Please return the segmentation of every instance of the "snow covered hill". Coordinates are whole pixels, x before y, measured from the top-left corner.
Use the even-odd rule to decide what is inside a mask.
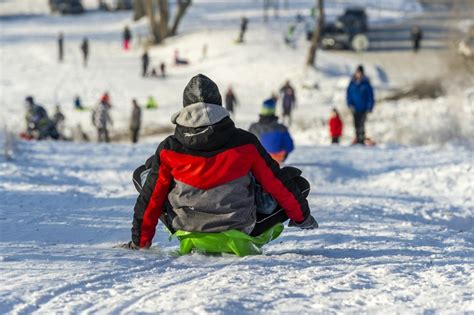
[[[60,312],[117,313],[289,313],[339,312],[352,313],[426,313],[455,314],[474,311],[474,290],[473,167],[472,152],[454,147],[447,149],[391,147],[383,148],[299,147],[288,163],[301,168],[312,184],[310,203],[313,215],[319,220],[320,229],[312,232],[287,227],[282,236],[265,247],[263,256],[240,258],[232,256],[208,257],[197,254],[177,258],[173,252],[178,246],[176,241],[169,242],[167,232],[159,225],[152,250],[137,252],[111,248],[120,242],[129,240],[133,206],[136,196],[130,177],[132,170],[154,152],[155,145],[93,145],[43,142],[39,143],[21,143],[15,162],[0,161],[0,275],[0,313],[41,314]]]
[[[214,257],[197,254],[179,257],[174,253],[178,246],[160,224],[151,250],[129,251],[112,247],[130,239],[132,210],[137,194],[131,182],[132,171],[154,152],[163,135],[157,135],[140,145],[57,142],[15,142],[11,162],[0,154],[0,314],[105,313],[119,314],[142,313],[254,314],[259,313],[396,313],[449,314],[474,313],[474,157],[472,149],[474,104],[454,94],[434,100],[404,100],[379,103],[370,118],[367,131],[381,144],[376,147],[329,146],[326,122],[331,107],[339,107],[347,124],[343,144],[352,140],[351,118],[345,108],[344,93],[351,72],[359,62],[363,62],[379,95],[402,83],[411,74],[395,77],[367,56],[318,52],[318,72],[303,68],[307,44],[301,37],[296,50],[284,44],[281,36],[298,12],[306,13],[314,0],[291,1],[290,10],[280,10],[280,18],[265,24],[261,21],[261,1],[196,0],[184,21],[181,34],[150,50],[153,66],[165,61],[170,73],[166,80],[140,78],[140,39],[148,32],[145,22],[132,23],[129,13],[92,12],[82,16],[46,16],[46,0],[0,0],[0,15],[15,14],[7,19],[0,17],[0,152],[6,142],[2,127],[15,132],[24,129],[24,96],[31,94],[51,112],[57,102],[61,104],[71,130],[79,123],[95,139],[89,111],[77,112],[72,109],[73,96],[80,94],[86,106],[93,107],[104,90],[111,92],[115,132],[127,129],[133,97],[143,103],[150,94],[160,102],[157,111],[144,111],[144,126],[170,128],[169,115],[181,108],[182,89],[193,74],[203,72],[215,80],[222,91],[232,84],[240,101],[235,118],[238,126],[245,128],[256,119],[262,100],[289,78],[295,85],[298,101],[292,133],[297,147],[287,163],[300,168],[311,183],[310,206],[321,227],[313,232],[286,227],[281,237],[264,248],[262,256],[239,258],[228,255]],[[415,0],[343,1],[327,6],[330,17],[340,13],[344,3],[368,4],[372,24],[421,11]],[[82,68],[78,46],[85,35],[91,40],[91,60],[87,69]],[[121,30],[129,23],[135,35],[132,52],[120,50]],[[241,15],[251,18],[245,46],[234,44]],[[58,65],[56,39],[59,31],[65,31],[66,49],[65,62]],[[188,67],[172,67],[171,60],[175,49],[192,62]],[[405,63],[401,58],[391,66],[394,70]],[[207,44],[209,53],[203,59],[202,48]],[[96,0],[86,0],[90,8]]]

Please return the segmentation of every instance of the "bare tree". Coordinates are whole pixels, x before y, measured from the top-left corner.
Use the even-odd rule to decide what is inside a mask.
[[[138,20],[145,16],[149,19],[150,28],[154,43],[158,44],[162,42],[165,38],[176,35],[180,23],[188,8],[192,4],[192,0],[177,0],[177,10],[170,28],[169,25],[170,17],[169,4],[169,0],[134,0],[134,20]]]
[[[170,30],[169,35],[169,36],[173,36],[176,35],[178,27],[189,6],[192,4],[192,0],[178,0],[177,3],[178,6],[176,15],[175,16],[174,21]]]
[[[324,0],[314,0],[316,1],[316,5],[318,9],[317,12],[318,12],[317,17],[317,23],[315,23],[315,27],[313,32],[312,39],[308,54],[307,63],[308,66],[315,66],[317,48],[318,48],[321,36],[322,30],[324,26],[325,21],[324,20]]]

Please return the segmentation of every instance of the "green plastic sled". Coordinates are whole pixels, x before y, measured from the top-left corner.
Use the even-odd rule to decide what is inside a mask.
[[[249,255],[258,255],[262,253],[261,247],[266,244],[275,239],[281,234],[284,228],[283,224],[279,223],[261,234],[261,235],[254,237],[248,235],[242,232],[236,230],[232,230],[216,233],[190,232],[182,231],[180,230],[173,234],[172,237],[177,237],[180,242],[179,254],[184,255],[188,254],[194,249],[203,252],[212,254],[225,253],[230,253],[241,257]]]

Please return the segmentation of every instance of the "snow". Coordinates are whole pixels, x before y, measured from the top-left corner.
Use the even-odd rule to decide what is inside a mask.
[[[101,313],[210,313],[217,314],[272,313],[424,313],[457,314],[474,312],[474,211],[473,90],[466,89],[432,100],[403,100],[379,103],[369,119],[368,132],[380,145],[367,148],[346,146],[353,137],[344,95],[350,73],[362,61],[379,96],[415,77],[427,64],[416,62],[411,73],[397,75],[366,57],[318,52],[318,72],[303,67],[308,44],[301,37],[295,50],[282,43],[282,34],[298,12],[307,13],[314,0],[291,1],[290,10],[280,10],[280,19],[261,23],[261,1],[195,1],[183,23],[181,34],[150,50],[153,66],[166,61],[170,76],[165,80],[142,79],[139,74],[142,49],[138,40],[148,32],[145,21],[133,23],[129,13],[92,12],[82,16],[47,16],[46,0],[4,0],[0,2],[1,16],[13,15],[0,21],[0,314]],[[235,118],[238,126],[245,128],[256,119],[261,102],[290,78],[294,84],[299,101],[291,131],[298,145],[287,164],[301,168],[313,187],[308,202],[321,227],[313,232],[286,227],[281,237],[264,248],[264,255],[241,258],[228,255],[218,257],[196,254],[180,257],[175,254],[178,245],[159,224],[152,249],[145,251],[129,251],[112,247],[129,240],[133,208],[137,194],[131,182],[132,171],[152,154],[165,135],[157,135],[138,145],[59,142],[18,142],[11,145],[12,161],[3,155],[7,131],[20,132],[24,127],[23,98],[30,93],[51,112],[57,102],[62,105],[70,134],[78,123],[95,139],[89,111],[79,112],[72,109],[72,100],[79,92],[86,106],[93,107],[104,90],[109,90],[113,104],[114,133],[125,130],[129,121],[131,97],[143,103],[151,93],[159,101],[158,111],[145,111],[145,128],[170,127],[169,117],[181,107],[181,92],[190,77],[200,72],[210,75],[224,92],[231,83],[240,101]],[[367,5],[372,24],[421,13],[421,7],[414,0],[366,1],[332,1],[328,8],[329,18],[341,13],[344,4]],[[342,146],[328,146],[326,119],[332,106],[340,109],[347,126]],[[119,46],[123,26],[130,25],[135,35],[132,52],[123,52]],[[234,44],[241,15],[251,17],[245,46]],[[83,70],[78,47],[84,35],[91,40],[90,66]],[[66,34],[66,62],[57,64],[56,37],[61,30]],[[192,63],[187,67],[170,66],[175,48]],[[406,59],[400,58],[390,63],[391,68],[401,68]],[[208,44],[208,58],[202,58],[202,46]],[[86,1],[89,9],[97,1]]]
[[[160,224],[151,250],[138,252],[112,248],[120,242],[129,240],[133,206],[136,196],[130,177],[133,169],[156,149],[154,144],[130,145],[102,145],[43,142],[39,143],[20,143],[15,162],[0,162],[0,191],[1,268],[0,313],[145,313],[298,313],[333,312],[356,313],[364,312],[411,313],[435,312],[452,314],[473,311],[474,273],[473,185],[474,173],[472,152],[458,147],[440,149],[434,148],[387,147],[373,148],[314,146],[300,146],[290,159],[289,164],[300,167],[311,182],[310,206],[321,227],[313,232],[287,227],[282,236],[264,248],[264,255],[244,258],[203,256],[199,254],[177,257],[174,253],[178,246],[176,241],[168,242],[168,235]]]

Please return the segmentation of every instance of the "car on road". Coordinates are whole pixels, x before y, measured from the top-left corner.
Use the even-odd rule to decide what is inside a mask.
[[[364,9],[362,8],[347,8],[343,15],[339,16],[335,22],[326,24],[322,30],[321,43],[323,49],[352,49],[356,51],[366,51],[369,47],[369,40],[367,35],[368,29],[368,19]]]
[[[80,0],[49,0],[49,5],[51,12],[55,13],[64,14],[80,14],[84,12],[84,8]]]
[[[110,11],[125,10],[129,10],[133,9],[133,0],[101,0],[100,5],[101,9],[109,10]]]

